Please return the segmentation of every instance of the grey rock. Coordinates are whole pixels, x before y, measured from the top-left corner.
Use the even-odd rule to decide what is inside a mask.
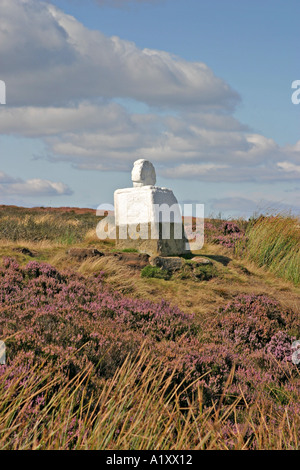
[[[87,249],[81,248],[71,248],[67,253],[69,256],[79,261],[82,261],[88,258],[95,257],[100,257],[105,255],[101,252],[94,248],[85,248]]]
[[[152,266],[156,266],[168,271],[175,271],[180,270],[183,264],[183,260],[179,257],[163,257],[157,256],[149,259],[149,261]]]
[[[196,266],[207,265],[211,265],[213,264],[211,260],[207,258],[198,256],[197,256],[191,259],[192,264],[193,262]]]

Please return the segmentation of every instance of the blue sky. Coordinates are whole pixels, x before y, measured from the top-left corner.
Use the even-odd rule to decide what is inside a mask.
[[[300,78],[298,54],[300,5],[298,0],[193,0],[105,1],[53,0],[49,2],[37,0],[0,0],[0,79],[5,80],[7,88],[7,105],[0,105],[0,203],[28,206],[65,206],[96,207],[101,203],[112,202],[115,188],[131,186],[130,175],[133,161],[139,158],[149,158],[157,169],[157,184],[171,188],[180,202],[200,202],[205,204],[206,215],[222,213],[225,217],[250,216],[253,212],[285,210],[300,214],[300,166],[299,105],[291,104],[292,82]]]

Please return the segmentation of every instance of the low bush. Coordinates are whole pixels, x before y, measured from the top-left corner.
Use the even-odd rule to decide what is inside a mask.
[[[141,271],[141,277],[148,278],[155,278],[167,280],[170,279],[171,276],[169,272],[168,271],[156,266],[146,265]]]
[[[245,233],[245,223],[240,222],[239,224],[234,221],[212,220],[210,221],[205,221],[205,242],[213,243],[218,244],[230,249],[235,249],[237,245],[244,244],[246,240]]]
[[[197,281],[208,281],[220,275],[217,269],[214,265],[201,265],[199,266],[192,262],[192,260],[187,260],[182,267],[178,273],[176,273],[175,277],[183,280],[187,279]]]
[[[218,276],[218,272],[215,266],[213,265],[204,265],[202,266],[198,266],[193,269],[193,273],[195,277],[199,280],[203,281],[205,280],[206,281]]]

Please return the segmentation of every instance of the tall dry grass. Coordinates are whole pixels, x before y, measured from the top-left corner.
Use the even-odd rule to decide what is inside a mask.
[[[277,276],[293,282],[297,286],[300,282],[300,222],[298,218],[280,215],[268,217],[261,217],[257,220],[249,224],[246,235],[248,239],[246,251],[246,255],[261,267],[265,267]]]
[[[181,406],[181,397],[186,391],[180,384],[171,386],[174,371],[167,370],[156,360],[150,359],[148,350],[141,350],[138,359],[127,358],[111,379],[106,381],[97,395],[91,395],[88,391],[89,379],[93,370],[86,369],[67,382],[57,373],[53,376],[46,362],[32,370],[28,377],[28,371],[17,375],[11,381],[9,368],[2,376],[0,387],[0,450],[7,450],[154,450],[177,450],[278,449],[298,449],[300,417],[284,411],[275,414],[262,398],[249,406],[242,394],[229,405],[223,405],[223,399],[226,394],[226,386],[220,401],[208,408],[203,407],[202,390],[198,387],[188,405]],[[241,412],[244,416],[243,424],[239,424]],[[233,377],[233,369],[226,385],[228,385]],[[26,387],[22,384],[26,380]]]
[[[87,233],[92,230],[96,230],[96,226],[100,219],[96,214],[90,213],[79,214],[71,212],[45,212],[45,210],[36,210],[21,208],[17,208],[8,206],[0,211],[0,239],[14,241],[24,240],[33,241],[49,240],[58,243],[70,245],[84,240]]]

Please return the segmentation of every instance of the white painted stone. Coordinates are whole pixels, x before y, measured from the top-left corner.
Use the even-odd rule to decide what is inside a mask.
[[[131,175],[132,182],[134,187],[139,187],[151,185],[151,186],[155,185],[156,181],[156,175],[154,167],[152,163],[147,160],[143,159],[138,159],[140,160],[135,161]]]
[[[151,162],[143,159],[135,161],[131,176],[132,176],[133,188],[125,188],[116,190],[114,194],[115,222],[117,229],[117,245],[121,243],[125,249],[128,240],[128,247],[132,247],[131,243],[136,241],[138,248],[151,255],[156,254],[180,254],[185,252],[185,241],[183,238],[183,228],[181,208],[171,189],[154,186],[156,179],[155,170]],[[143,240],[148,240],[149,244],[143,243]]]
[[[116,225],[153,223],[162,222],[172,222],[182,224],[182,220],[181,209],[176,198],[171,190],[152,186],[143,186],[141,187],[127,188],[116,190],[114,194],[115,217]]]

